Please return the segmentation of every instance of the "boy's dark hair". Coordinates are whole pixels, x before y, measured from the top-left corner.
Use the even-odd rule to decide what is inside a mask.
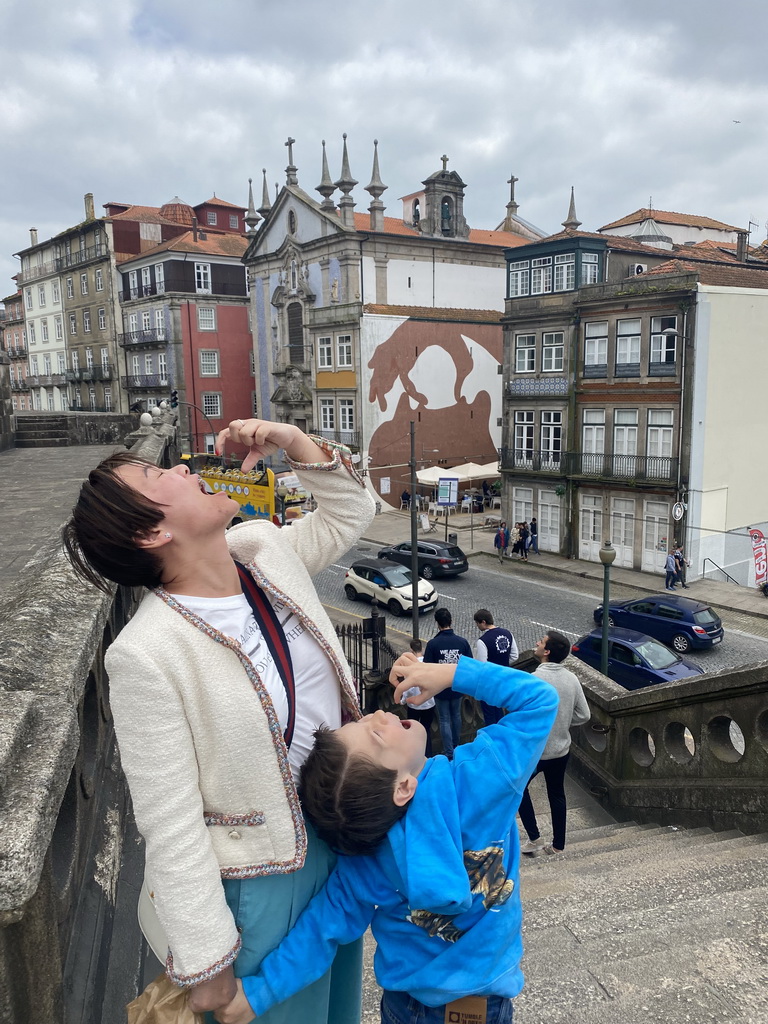
[[[423,649],[422,640],[412,639],[410,642],[410,649],[414,654],[418,654],[422,652]]]
[[[549,653],[549,660],[553,663],[561,663],[570,653],[571,649],[571,645],[567,638],[561,633],[556,631],[548,631],[546,647]]]
[[[397,776],[396,770],[382,766],[362,755],[351,755],[334,730],[322,727],[315,731],[315,744],[301,769],[298,791],[305,815],[319,836],[333,849],[347,855],[371,855],[384,839],[388,831],[405,813],[409,805],[398,806],[394,801],[394,792]]]
[[[155,587],[161,583],[162,563],[155,553],[136,544],[136,539],[148,533],[164,519],[164,513],[122,480],[115,471],[124,466],[155,464],[129,452],[115,452],[91,471],[82,486],[71,516],[62,529],[62,541],[66,555],[78,576],[108,594],[113,593],[108,580],[127,586]]]
[[[452,616],[449,610],[445,608],[439,608],[434,612],[435,621],[439,629],[449,628],[452,624]]]
[[[494,625],[494,619],[492,613],[487,609],[478,609],[474,615],[474,620],[477,624],[483,621],[490,625]]]

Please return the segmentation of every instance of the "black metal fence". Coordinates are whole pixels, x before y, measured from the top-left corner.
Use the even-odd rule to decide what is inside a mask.
[[[352,672],[355,682],[360,706],[366,713],[380,707],[387,708],[392,706],[391,695],[392,691],[388,678],[393,664],[400,654],[386,639],[386,620],[380,613],[374,600],[371,609],[371,616],[359,622],[337,625],[336,632]]]

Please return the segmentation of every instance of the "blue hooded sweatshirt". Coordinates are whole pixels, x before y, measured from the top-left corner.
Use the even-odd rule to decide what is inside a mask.
[[[500,722],[480,730],[472,743],[456,748],[453,762],[440,755],[428,760],[418,777],[418,786],[405,816],[392,827],[382,845],[371,856],[341,856],[322,890],[314,898],[280,946],[265,958],[257,975],[242,978],[244,993],[258,1016],[323,975],[329,969],[338,945],[356,940],[371,925],[377,945],[373,969],[383,989],[406,992],[428,1006],[438,1006],[468,995],[515,997],[522,988],[522,911],[519,894],[519,844],[515,816],[525,787],[537,763],[554,720],[558,702],[556,689],[533,674],[461,657],[452,686],[459,692],[509,709]]]

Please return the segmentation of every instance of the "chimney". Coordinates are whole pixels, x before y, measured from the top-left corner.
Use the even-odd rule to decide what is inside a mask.
[[[747,256],[749,232],[745,231],[738,231],[737,235],[736,256],[738,261],[745,263]]]
[[[198,222],[196,217],[192,217],[192,222],[193,239],[196,243],[198,239]]]
[[[31,226],[29,230],[30,232],[30,245],[38,245],[38,233],[37,228]]]
[[[95,219],[94,202],[93,193],[88,193],[84,195],[85,217],[86,220],[91,220]]]

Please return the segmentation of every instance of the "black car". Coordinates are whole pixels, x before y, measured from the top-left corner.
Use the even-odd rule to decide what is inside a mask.
[[[462,550],[453,544],[437,541],[420,541],[418,543],[418,571],[420,576],[426,579],[431,579],[438,576],[456,576],[467,571],[469,566],[466,556]],[[378,558],[394,561],[410,568],[412,551],[410,542],[404,542],[397,545],[381,549],[378,553]]]
[[[629,690],[633,690],[701,674],[704,670],[671,652],[667,647],[651,637],[633,630],[613,627],[609,630],[608,665],[608,677]],[[596,630],[576,641],[572,648],[573,655],[599,671],[601,667],[602,645],[602,630]]]
[[[684,654],[692,648],[708,648],[721,642],[725,633],[720,618],[708,605],[690,598],[669,594],[664,594],[617,602],[611,601],[609,607],[609,625],[640,631],[661,641],[671,647],[677,654]],[[602,625],[603,609],[601,604],[594,612],[594,620],[597,625]]]

